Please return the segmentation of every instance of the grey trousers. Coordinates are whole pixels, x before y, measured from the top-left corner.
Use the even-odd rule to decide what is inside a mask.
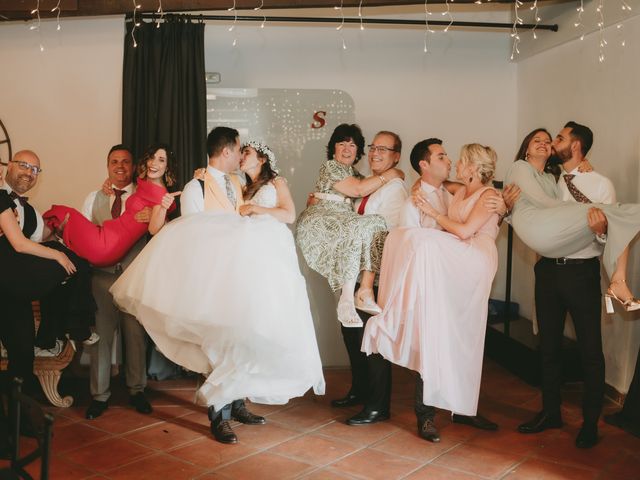
[[[146,333],[143,327],[134,317],[119,310],[115,305],[109,289],[117,278],[116,274],[95,269],[93,275],[93,293],[98,307],[95,330],[100,336],[100,341],[88,348],[90,353],[90,390],[94,400],[107,401],[111,394],[110,390],[111,362],[112,349],[115,331],[119,325],[124,341],[124,364],[126,383],[131,395],[142,392],[146,385]]]

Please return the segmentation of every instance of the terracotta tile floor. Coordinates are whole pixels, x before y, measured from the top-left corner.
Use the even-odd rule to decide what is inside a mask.
[[[485,432],[450,422],[447,412],[439,412],[436,421],[443,439],[438,445],[426,442],[417,437],[412,402],[415,376],[407,370],[395,368],[391,420],[369,426],[351,427],[344,424],[345,419],[357,412],[358,408],[332,409],[328,401],[345,393],[351,379],[347,369],[326,370],[327,394],[323,397],[306,396],[282,406],[250,405],[251,411],[267,416],[266,426],[233,425],[240,442],[236,445],[223,445],[213,440],[209,432],[205,409],[192,404],[197,381],[190,379],[149,383],[148,396],[156,410],[149,416],[139,415],[127,405],[127,396],[119,380],[113,380],[114,394],[109,410],[95,421],[84,420],[84,412],[89,400],[86,393],[76,400],[78,405],[68,409],[52,409],[55,416],[51,479],[105,478],[110,479],[271,479],[280,480],[297,478],[311,480],[346,479],[557,479],[640,479],[640,440],[602,423],[600,427],[601,441],[594,449],[583,451],[575,448],[573,442],[580,425],[579,384],[567,385],[563,411],[566,427],[528,436],[515,433],[516,426],[533,415],[541,407],[538,391],[488,360],[484,368],[480,408],[483,414],[501,425],[499,432]],[[616,410],[617,406],[609,401],[604,412]]]

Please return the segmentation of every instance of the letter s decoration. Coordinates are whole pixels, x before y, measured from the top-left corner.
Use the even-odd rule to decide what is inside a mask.
[[[313,121],[310,125],[312,129],[318,129],[324,127],[326,123],[325,117],[326,115],[326,111],[318,111],[313,114]]]

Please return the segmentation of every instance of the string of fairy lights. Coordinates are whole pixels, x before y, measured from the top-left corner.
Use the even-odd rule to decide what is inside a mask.
[[[509,59],[514,60],[520,53],[519,47],[521,40],[521,33],[519,27],[524,24],[523,12],[524,6],[524,0],[513,0],[513,23],[510,34],[512,41],[511,55]],[[598,38],[598,62],[605,62],[605,54],[608,43],[605,33],[605,0],[596,0],[595,5],[595,15]],[[423,52],[426,54],[431,52],[431,36],[437,32],[430,27],[429,19],[434,14],[430,10],[428,0],[424,0],[424,19]],[[31,11],[33,19],[29,29],[38,33],[40,51],[44,53],[41,28],[42,24],[41,9],[41,0],[31,0],[36,3]],[[132,0],[132,26],[130,35],[133,47],[137,47],[136,31],[141,25],[140,13],[142,8],[139,0]],[[343,0],[333,8],[339,16],[339,23],[336,29],[339,35],[342,50],[348,49],[343,30],[346,24]],[[585,0],[579,0],[579,4],[576,8],[576,20],[573,26],[580,31],[579,39],[584,40],[587,27],[584,22],[585,6]],[[235,47],[238,43],[237,36],[235,31],[238,20],[238,13],[236,0],[232,0],[232,5],[226,10],[233,15],[231,24],[226,28],[232,35],[231,45]],[[530,29],[533,40],[539,38],[535,28],[542,22],[538,0],[534,0],[529,8],[532,13],[534,26]],[[447,33],[454,22],[452,7],[453,0],[445,0],[444,10],[439,14],[448,17],[449,23],[441,29],[441,33]],[[365,31],[364,14],[365,0],[359,0],[357,12],[360,30]],[[61,30],[60,18],[61,14],[61,0],[57,0],[57,4],[49,11],[55,15],[57,32]],[[156,27],[159,29],[165,16],[162,0],[158,0]],[[260,4],[253,8],[253,12],[261,14],[263,19],[259,27],[264,30],[267,19],[263,12],[264,6],[264,0],[260,0]],[[618,21],[616,25],[621,47],[626,46],[622,23]],[[624,0],[617,0],[618,6],[626,13],[630,13],[632,9],[628,2]],[[475,5],[490,4],[491,0],[475,0]],[[607,2],[609,5],[614,2]]]

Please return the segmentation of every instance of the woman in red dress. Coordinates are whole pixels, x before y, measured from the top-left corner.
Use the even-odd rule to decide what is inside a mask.
[[[168,193],[167,188],[175,185],[175,176],[173,172],[174,157],[169,147],[162,143],[148,147],[138,168],[137,190],[127,199],[125,211],[120,217],[104,222],[102,226],[95,225],[75,209],[65,206],[55,205],[43,215],[46,224],[61,235],[65,245],[79,256],[85,258],[94,266],[102,267],[116,264],[148,230],[153,236],[164,225],[167,213],[175,209],[174,198],[182,192]],[[135,214],[146,207],[152,207],[150,222],[146,224],[135,220]]]

